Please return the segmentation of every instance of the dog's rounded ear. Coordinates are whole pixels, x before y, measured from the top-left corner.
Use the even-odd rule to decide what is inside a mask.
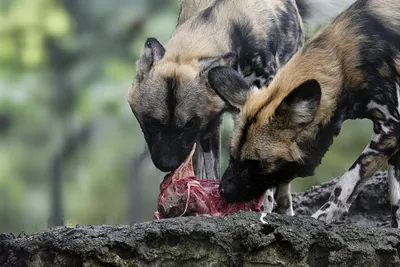
[[[146,41],[140,58],[136,63],[137,78],[138,82],[142,81],[145,76],[150,70],[152,66],[156,63],[161,60],[165,53],[165,50],[161,43],[156,39],[154,38],[148,38]]]
[[[290,120],[289,123],[293,125],[304,125],[308,124],[313,121],[317,110],[320,104],[321,96],[321,89],[320,85],[318,81],[314,79],[311,79],[304,82],[298,86],[287,95],[280,105],[277,110],[278,114],[283,115],[285,119]]]
[[[235,108],[240,110],[244,104],[248,96],[250,89],[250,85],[238,72],[233,69],[229,67],[223,66],[219,66],[211,69],[208,73],[208,81],[210,86],[223,101],[228,105]]]

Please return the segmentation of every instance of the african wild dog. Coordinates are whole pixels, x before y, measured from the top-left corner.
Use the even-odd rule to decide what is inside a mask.
[[[166,172],[176,169],[188,155],[195,142],[197,143],[194,165],[197,177],[216,178],[220,176],[220,135],[219,131],[222,112],[236,112],[237,107],[226,102],[211,89],[207,81],[207,74],[210,69],[219,66],[227,66],[239,72],[250,83],[259,87],[267,85],[280,67],[302,46],[304,38],[302,20],[294,0],[183,0],[177,26],[165,48],[155,38],[150,38],[146,41],[141,57],[137,63],[137,77],[129,93],[128,101],[143,131],[154,164],[160,170]],[[328,5],[336,0],[319,0],[315,1],[297,0],[301,11],[307,14],[313,15],[313,4],[322,2]],[[287,187],[281,192],[289,191]]]
[[[198,142],[196,154],[205,156],[195,163],[196,175],[216,179],[220,175],[219,160],[219,126],[222,112],[233,108],[224,103],[207,84],[207,72],[213,67],[222,65],[229,66],[241,72],[256,83],[265,84],[271,79],[279,65],[287,61],[303,43],[302,23],[294,1],[276,0],[241,0],[237,1],[227,0],[185,0],[182,4],[177,26],[165,49],[154,37],[147,40],[141,57],[137,63],[137,78],[128,97],[129,103],[142,128],[155,166],[162,171],[168,172],[177,168],[190,152],[194,142]],[[199,173],[203,161],[205,166],[206,173]]]
[[[385,163],[389,163],[389,192],[392,209],[392,225],[398,228],[400,219],[400,154],[399,150],[400,140],[400,0],[358,0],[306,43],[278,72],[268,88],[261,90],[250,90],[251,86],[239,75],[227,67],[217,67],[208,73],[210,85],[227,99],[241,104],[241,112],[236,118],[231,146],[231,157],[229,166],[224,174],[220,186],[226,200],[235,201],[257,197],[268,188],[289,182],[296,177],[303,177],[311,175],[332,143],[334,137],[338,135],[343,121],[347,119],[371,119],[374,125],[371,141],[359,157],[339,181],[332,192],[329,200],[312,216],[329,223],[340,219],[347,211],[367,180]]]

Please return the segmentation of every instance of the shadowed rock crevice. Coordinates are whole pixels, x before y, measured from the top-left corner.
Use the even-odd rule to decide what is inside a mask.
[[[78,226],[73,228],[61,227],[21,237],[15,237],[9,234],[0,234],[0,267],[77,266],[100,266],[104,267],[141,266],[158,266],[162,267],[177,266],[213,266],[217,267],[232,266],[256,267],[261,266],[300,266],[331,267],[380,266],[385,267],[400,266],[399,252],[400,248],[400,230],[394,229],[388,227],[390,209],[387,197],[387,188],[386,173],[380,173],[368,183],[350,211],[345,223],[328,225],[313,219],[308,216],[322,205],[328,198],[334,182],[329,182],[312,188],[306,192],[294,194],[294,205],[297,216],[291,217],[272,214],[265,217],[266,224],[261,223],[260,214],[241,212],[223,217],[183,217],[142,223],[129,226]],[[384,225],[379,228],[375,225]]]

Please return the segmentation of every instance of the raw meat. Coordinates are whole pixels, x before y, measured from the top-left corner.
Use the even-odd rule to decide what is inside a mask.
[[[238,203],[228,203],[220,197],[218,190],[219,184],[219,180],[208,180],[195,177],[192,162],[192,157],[195,150],[195,144],[190,154],[180,167],[170,174],[166,176],[160,186],[160,193],[158,199],[158,211],[154,213],[156,219],[168,218],[182,216],[196,216],[200,215],[211,216],[221,216],[241,210],[246,211],[254,211],[258,212],[262,210],[264,195],[256,200]]]

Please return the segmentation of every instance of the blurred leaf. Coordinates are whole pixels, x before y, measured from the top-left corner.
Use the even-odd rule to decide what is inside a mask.
[[[45,18],[44,25],[45,25],[45,29],[47,34],[53,37],[62,37],[67,34],[70,30],[70,24],[68,16],[64,10],[60,8],[56,8],[50,12]]]
[[[110,60],[106,63],[105,68],[106,79],[107,78],[113,80],[119,81],[120,80],[127,77],[132,77],[132,64],[128,64],[126,61],[118,60]]]

